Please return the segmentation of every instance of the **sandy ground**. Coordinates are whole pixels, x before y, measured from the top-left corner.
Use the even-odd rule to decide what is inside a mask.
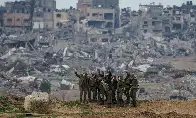
[[[164,101],[154,101],[140,102],[137,108],[127,107],[117,107],[109,108],[95,104],[90,104],[89,108],[85,109],[74,108],[70,109],[65,107],[61,107],[57,109],[53,109],[54,114],[56,114],[60,115],[59,118],[63,116],[63,117],[68,118],[78,118],[82,117],[87,118],[196,118],[196,101],[166,101],[162,100]]]

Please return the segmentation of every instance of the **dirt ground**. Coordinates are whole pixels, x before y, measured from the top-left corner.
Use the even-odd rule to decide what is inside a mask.
[[[138,106],[135,108],[128,106],[124,107],[112,106],[112,108],[107,108],[107,106],[96,104],[98,103],[87,104],[83,104],[77,101],[64,102],[60,101],[54,100],[49,109],[50,109],[50,113],[46,114],[33,114],[33,118],[196,118],[196,100],[192,101],[168,101],[164,100],[154,101],[138,101]],[[22,112],[23,113],[15,112],[9,112],[5,113],[1,112],[0,114],[0,118],[24,118],[26,113]],[[18,102],[12,100],[11,104],[18,104],[21,105],[17,107],[22,107],[23,103],[24,102],[16,103]]]
[[[167,101],[161,100],[163,101],[139,101],[138,106],[137,108],[129,107],[121,107],[113,106],[112,108],[108,108],[105,106],[103,106],[95,104],[90,104],[87,106],[78,108],[76,107],[68,108],[70,107],[64,107],[56,106],[53,110],[53,115],[59,116],[57,117],[60,118],[78,118],[82,117],[87,118],[196,118],[196,101]]]

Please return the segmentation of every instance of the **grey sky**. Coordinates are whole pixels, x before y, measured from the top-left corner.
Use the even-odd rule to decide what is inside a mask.
[[[121,9],[123,7],[131,7],[133,9],[138,9],[138,7],[140,3],[144,4],[148,4],[154,2],[158,4],[158,3],[162,3],[164,5],[172,5],[176,4],[177,5],[181,5],[182,3],[188,1],[186,0],[120,0],[120,5]],[[74,7],[76,6],[76,2],[79,0],[56,0],[57,2],[57,8],[69,8],[69,6],[74,6]],[[0,0],[0,4],[3,5],[5,1],[16,1],[14,0]],[[195,2],[196,4],[196,0],[192,0],[194,4]]]

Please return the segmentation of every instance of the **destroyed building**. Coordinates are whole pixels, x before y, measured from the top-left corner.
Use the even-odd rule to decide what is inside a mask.
[[[152,4],[154,5],[140,5],[140,6],[143,10],[140,11],[145,13],[142,13],[143,16],[139,19],[140,21],[139,27],[141,31],[142,34],[140,35],[144,34],[149,33],[155,34],[154,35],[162,37],[162,17],[163,9],[163,5],[156,5]]]
[[[169,7],[164,8],[163,11],[162,17],[163,29],[163,36],[168,37],[172,36],[171,35],[172,29],[172,22],[173,12],[173,8],[172,8],[168,6]]]
[[[44,29],[42,28],[50,29],[54,27],[53,18],[53,12],[56,11],[56,1],[54,0],[38,0],[40,1],[36,1],[35,4],[35,8],[33,16],[33,21],[34,27],[32,28],[36,29],[40,29],[38,28]]]
[[[120,15],[119,0],[86,0],[78,0],[77,7],[88,19],[89,23],[89,25],[96,23],[103,25],[105,27],[115,28],[120,26]],[[95,25],[94,27],[96,27]]]
[[[129,7],[127,8],[125,8],[121,9],[121,14],[120,18],[121,22],[121,27],[126,25],[130,22],[131,16],[131,8]]]
[[[78,0],[78,1],[76,5],[78,10],[79,10],[84,14],[82,15],[87,16],[87,9],[88,7],[92,7],[93,1],[94,0]]]
[[[0,26],[3,26],[3,16],[6,11],[5,7],[1,6],[0,7]]]
[[[89,8],[87,9],[88,13],[87,19],[88,21],[88,25],[89,27],[104,28],[112,28],[112,30],[115,26],[115,11],[114,9],[110,9],[96,8]]]

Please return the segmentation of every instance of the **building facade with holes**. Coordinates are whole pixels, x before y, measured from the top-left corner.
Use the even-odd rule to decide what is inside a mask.
[[[29,14],[17,13],[4,13],[3,18],[4,16],[4,20],[3,23],[5,27],[22,27],[26,28],[30,27],[29,19],[30,15]]]
[[[55,12],[53,12],[53,16],[54,24],[53,28],[55,28],[55,29],[60,27],[64,24],[68,22],[69,22],[69,16],[67,12],[59,11]]]

